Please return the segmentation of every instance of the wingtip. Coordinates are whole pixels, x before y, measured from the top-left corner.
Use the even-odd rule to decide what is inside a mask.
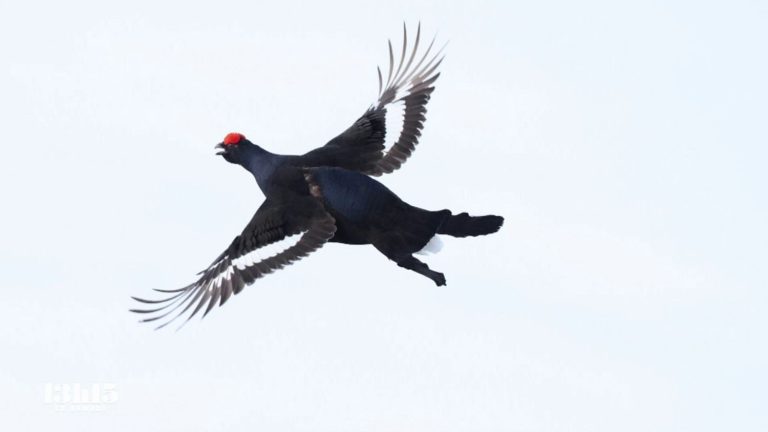
[[[446,40],[446,41],[441,48],[440,47],[439,53],[442,53],[449,44],[450,42],[450,40]],[[442,57],[445,57],[445,55],[444,53]]]
[[[141,314],[144,314],[156,312],[158,310],[144,309],[129,309],[129,312]]]
[[[130,298],[135,301],[146,304],[152,304],[161,303],[167,300],[152,300],[131,296]]]

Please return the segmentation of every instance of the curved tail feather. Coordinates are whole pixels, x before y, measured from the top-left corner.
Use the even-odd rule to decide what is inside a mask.
[[[461,213],[457,215],[452,215],[446,219],[437,231],[438,234],[445,234],[456,237],[461,237],[485,235],[497,232],[503,224],[504,218],[500,216],[493,215],[479,216],[471,216],[466,213]]]

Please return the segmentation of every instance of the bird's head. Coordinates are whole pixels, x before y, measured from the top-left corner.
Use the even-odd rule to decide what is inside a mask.
[[[243,164],[247,153],[250,148],[256,146],[243,135],[239,133],[234,132],[226,135],[222,142],[221,142],[214,147],[218,150],[216,154],[221,156],[230,163]]]

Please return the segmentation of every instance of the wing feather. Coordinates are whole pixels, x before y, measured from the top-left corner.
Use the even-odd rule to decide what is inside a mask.
[[[204,318],[216,304],[223,305],[231,296],[239,293],[247,285],[264,276],[307,256],[321,247],[332,238],[336,230],[335,219],[322,209],[320,201],[313,197],[304,199],[301,203],[275,204],[268,200],[262,205],[241,235],[237,236],[226,250],[206,269],[201,272],[197,281],[183,288],[175,290],[155,290],[170,295],[164,299],[150,300],[134,297],[136,301],[151,306],[146,309],[132,309],[133,312],[150,315],[140,322],[153,322],[165,319],[156,329],[162,328],[189,312],[182,326],[201,311]],[[294,240],[292,244],[287,245],[278,252],[262,259],[254,258],[259,251],[284,240]],[[316,208],[307,214],[307,206]]]
[[[442,55],[445,46],[432,55],[435,40],[434,36],[422,55],[418,53],[421,40],[421,24],[419,23],[413,45],[409,50],[407,32],[405,23],[403,29],[403,42],[397,65],[395,65],[395,54],[391,40],[388,41],[388,64],[386,81],[383,76],[381,68],[377,66],[378,90],[378,99],[375,105],[370,108],[349,128],[323,146],[299,157],[304,166],[335,166],[377,176],[396,170],[411,156],[417,145],[426,119],[426,106],[434,89],[434,84],[440,75],[438,69],[444,59]],[[399,131],[395,131],[393,143],[388,149],[385,142],[387,132],[386,115],[388,109],[403,106],[403,123]]]

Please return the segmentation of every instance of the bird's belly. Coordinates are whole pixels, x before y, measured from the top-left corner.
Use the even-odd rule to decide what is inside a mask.
[[[369,230],[359,227],[352,223],[347,222],[346,223],[342,217],[336,217],[336,231],[333,237],[328,241],[353,245],[371,244],[371,238]]]

